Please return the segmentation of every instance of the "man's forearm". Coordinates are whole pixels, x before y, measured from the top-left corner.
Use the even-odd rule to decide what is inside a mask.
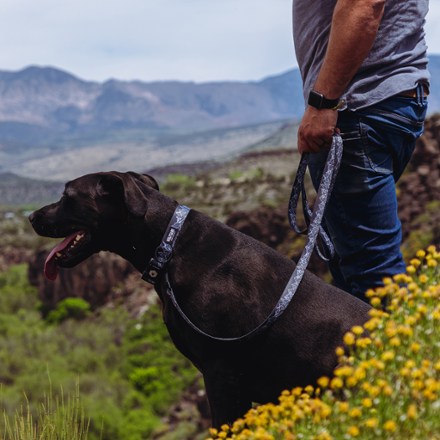
[[[322,93],[329,99],[339,98],[345,91],[354,76],[369,53],[374,43],[383,14],[386,0],[338,0],[334,10],[328,46],[327,51],[316,82],[313,88]]]

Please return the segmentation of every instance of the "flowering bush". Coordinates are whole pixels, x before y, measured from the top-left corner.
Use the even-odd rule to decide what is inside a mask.
[[[339,363],[332,377],[321,377],[315,385],[283,392],[279,398],[279,404],[265,404],[252,409],[243,417],[230,426],[225,425],[220,430],[210,429],[211,439],[268,440],[397,439],[440,440],[440,301],[440,253],[432,246],[425,251],[417,251],[417,257],[411,260],[406,273],[384,280],[384,287],[366,292],[373,307],[370,313],[371,319],[363,326],[355,326],[343,338],[347,349],[338,348]]]

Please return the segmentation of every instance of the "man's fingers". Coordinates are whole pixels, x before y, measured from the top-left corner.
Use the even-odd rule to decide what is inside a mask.
[[[327,139],[321,137],[319,138],[306,138],[301,135],[298,138],[298,150],[301,154],[304,153],[317,153],[322,150],[331,147],[331,138],[329,142]]]

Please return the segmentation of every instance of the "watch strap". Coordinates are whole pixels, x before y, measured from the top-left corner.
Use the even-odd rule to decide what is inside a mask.
[[[308,101],[308,105],[309,105],[318,109],[331,109],[335,110],[339,109],[341,103],[341,99],[337,98],[338,99],[330,99],[326,98],[323,94],[316,91],[312,89],[309,94]]]

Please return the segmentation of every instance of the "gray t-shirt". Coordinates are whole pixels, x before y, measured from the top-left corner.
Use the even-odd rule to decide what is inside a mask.
[[[415,88],[418,81],[429,82],[430,75],[427,69],[428,59],[423,27],[428,9],[428,0],[387,0],[383,18],[372,50],[353,79],[344,95],[349,109],[354,110],[369,106],[401,92]],[[314,85],[326,51],[333,12],[337,0],[293,0],[293,31],[296,55],[304,85],[304,96],[306,100],[310,90]]]

